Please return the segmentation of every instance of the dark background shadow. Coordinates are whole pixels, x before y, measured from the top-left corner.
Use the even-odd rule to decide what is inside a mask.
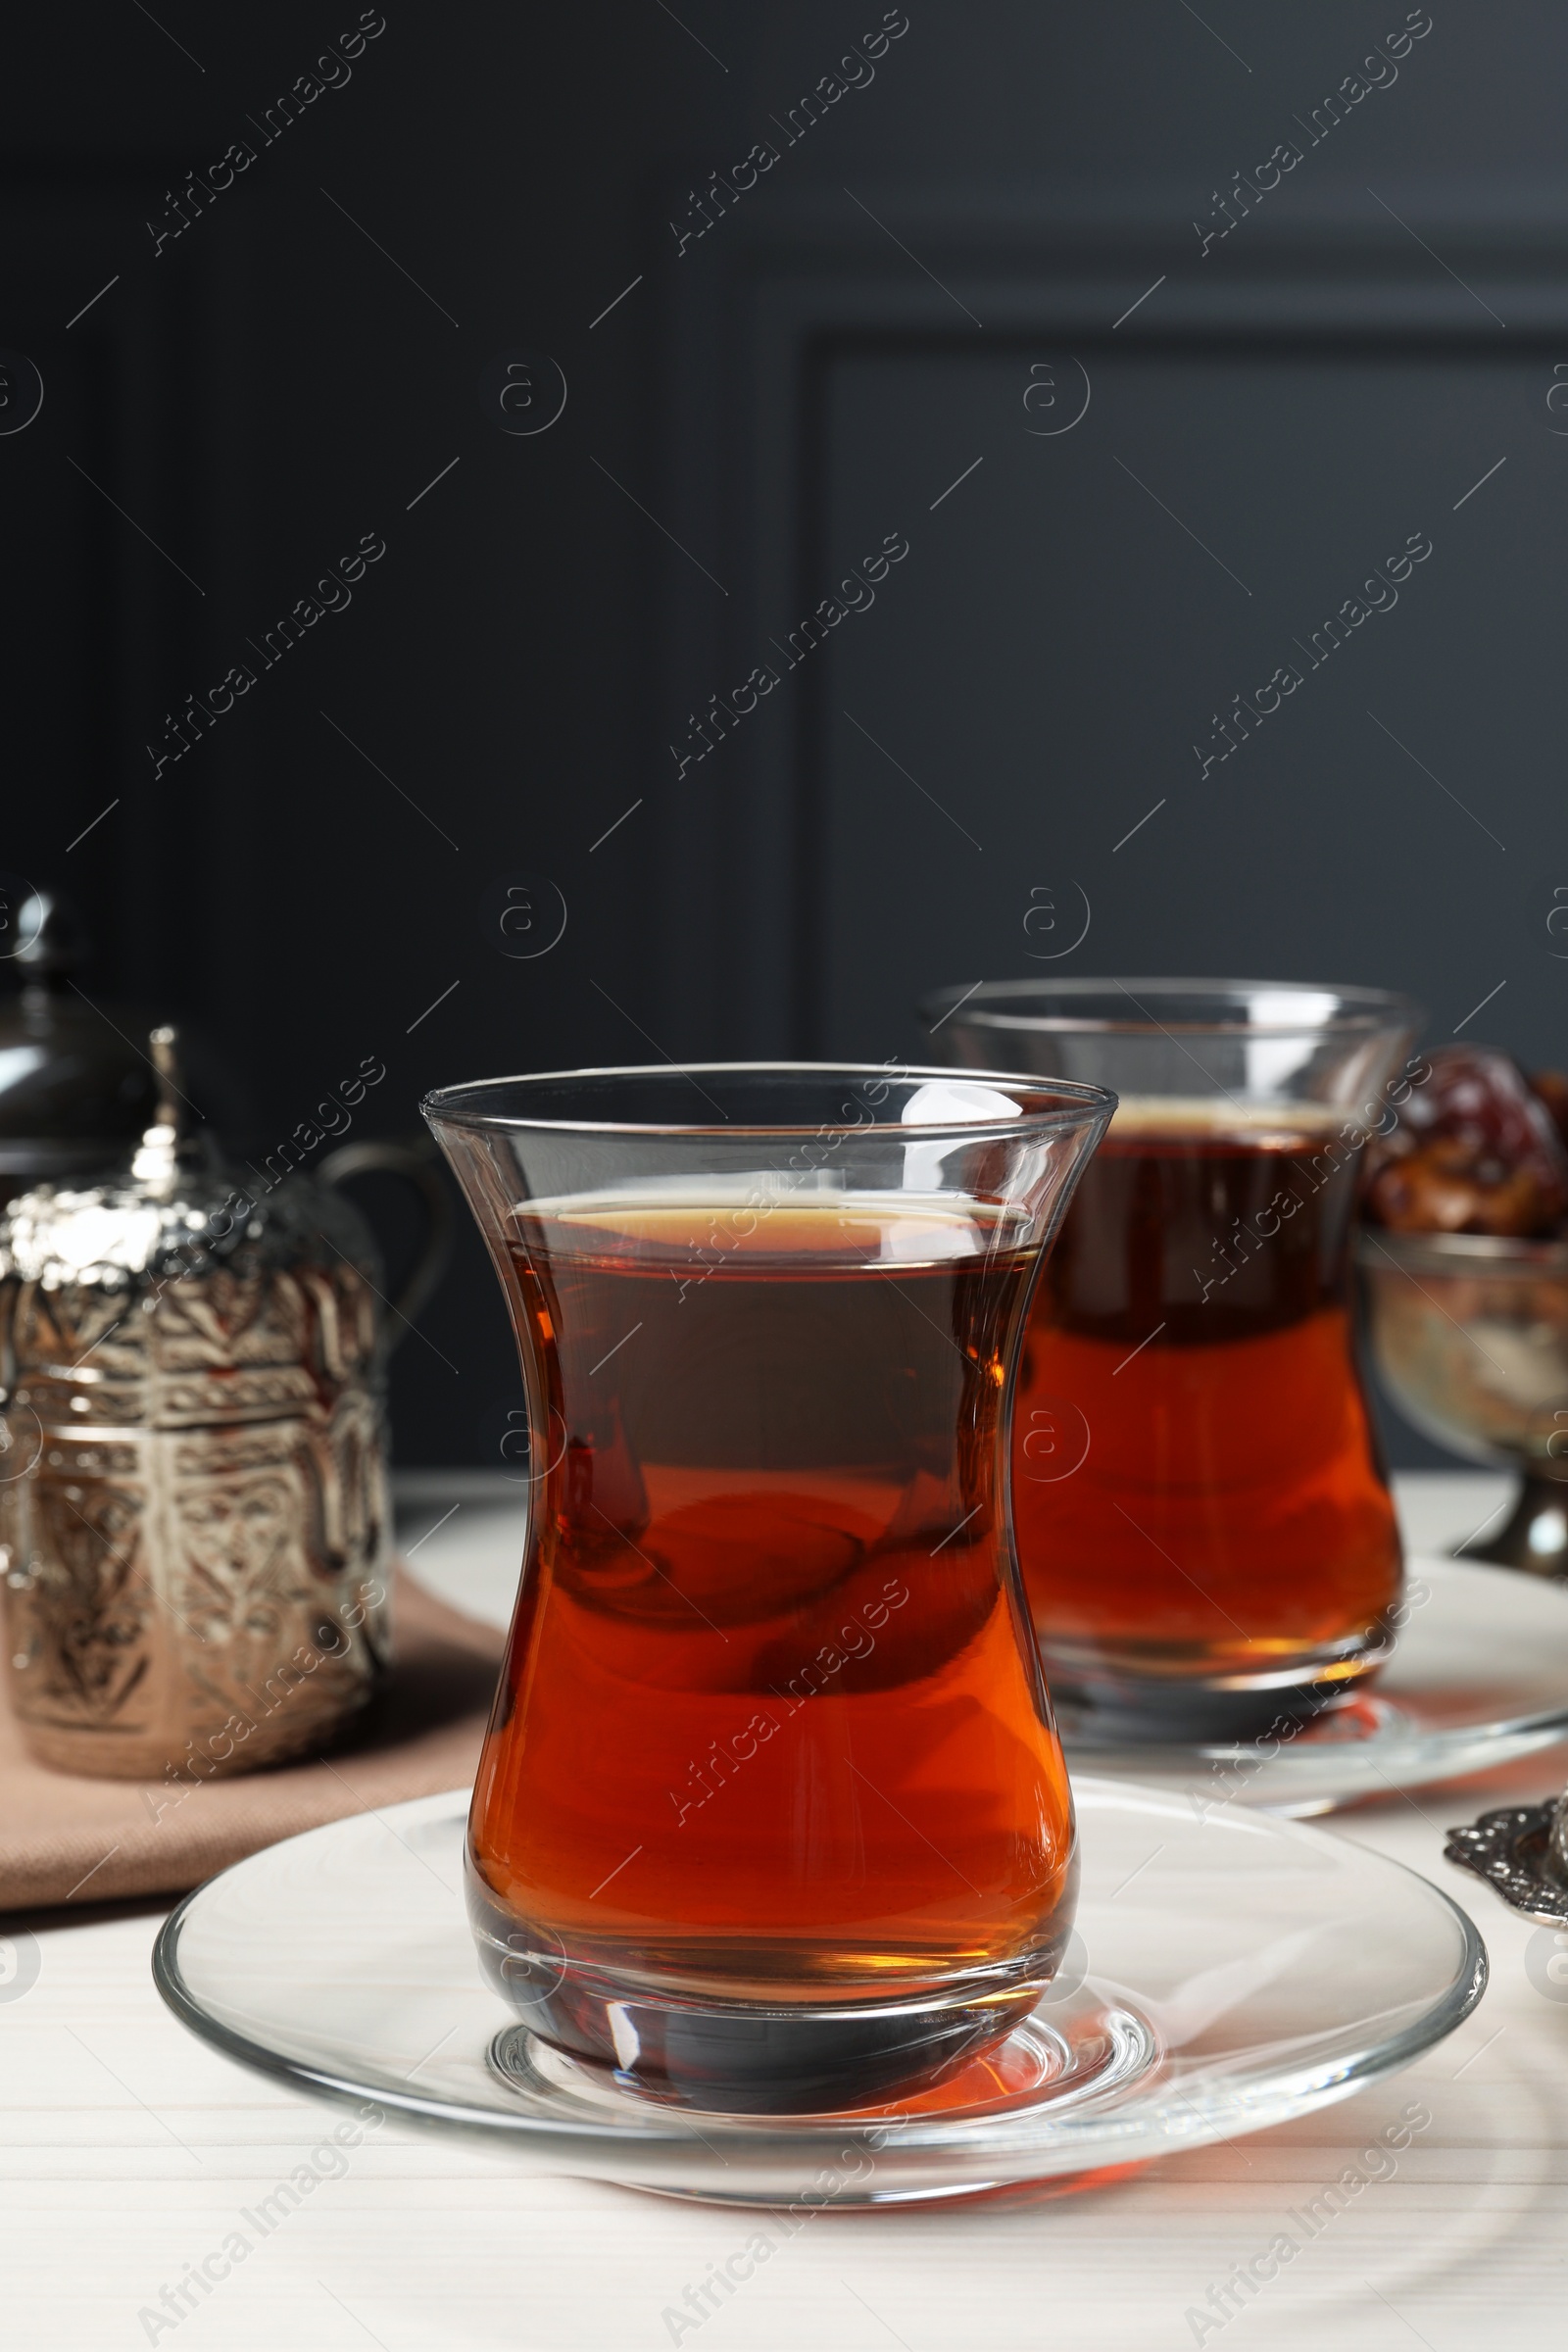
[[[1431,1007],[1430,1036],[1494,1039],[1532,1061],[1568,1061],[1554,907],[1566,903],[1560,640],[1568,421],[1549,402],[1568,355],[1567,21],[1534,0],[1448,16],[1401,51],[1402,6],[1112,3],[1094,9],[931,0],[910,12],[709,0],[454,10],[200,12],[172,5],[35,12],[4,32],[4,346],[41,371],[43,409],[18,432],[29,379],[13,359],[0,435],[7,754],[3,867],[73,894],[91,922],[94,1002],[136,1001],[200,1032],[234,1147],[265,1155],[366,1055],[388,1066],[355,1132],[408,1134],[425,1087],[491,1071],[664,1056],[917,1051],[914,997],[937,982],[1041,971],[1241,972],[1406,986]],[[515,1382],[494,1280],[466,1229],[453,1273],[396,1365],[397,1451],[413,1463],[482,1460]],[[1412,532],[1434,543],[1398,599],[1312,667],[1312,634]],[[808,655],[790,634],[892,535],[910,550]],[[1226,711],[1294,661],[1301,690],[1222,759]],[[1397,1430],[1396,1459],[1442,1459]]]

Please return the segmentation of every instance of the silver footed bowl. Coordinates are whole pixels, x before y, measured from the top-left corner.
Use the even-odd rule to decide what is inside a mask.
[[[1568,1577],[1568,1243],[1455,1234],[1403,1234],[1368,1227],[1360,1235],[1359,1260],[1365,1279],[1372,1351],[1379,1371],[1402,1413],[1420,1433],[1471,1461],[1521,1473],[1521,1490],[1503,1527],[1460,1547],[1465,1556],[1555,1577]]]

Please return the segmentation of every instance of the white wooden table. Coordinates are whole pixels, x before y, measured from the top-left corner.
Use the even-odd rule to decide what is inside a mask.
[[[34,1923],[37,1949],[0,1989],[0,2343],[24,2352],[103,2352],[149,2342],[278,2352],[609,2352],[703,2339],[702,2352],[769,2347],[843,2352],[1115,2348],[1277,2345],[1338,2351],[1560,2352],[1568,2333],[1568,2000],[1535,1988],[1525,1963],[1532,1931],[1441,1859],[1442,1829],[1494,1803],[1540,1796],[1568,1773],[1568,1750],[1501,1776],[1331,1818],[1333,1828],[1428,1874],[1472,1911],[1493,1954],[1492,1988],[1468,2024],[1409,2072],[1299,2124],[1166,2160],[1117,2184],[1029,2202],[816,2217],[699,2328],[678,2328],[663,2315],[749,2236],[748,2218],[576,2181],[519,2180],[499,2163],[388,2123],[340,2157],[316,2156],[318,2183],[264,2236],[248,2217],[329,2134],[341,2115],[253,2078],[181,2031],[153,1991],[148,1961],[163,1906],[122,1906]],[[405,1535],[427,1581],[475,1613],[505,1618],[516,1570],[515,1518],[482,1479],[404,1481]],[[1215,2326],[1208,2291],[1270,2242],[1411,2101],[1431,2112],[1391,2175],[1362,2189],[1253,2300]],[[1476,1525],[1502,1491],[1489,1479],[1417,1477],[1400,1482],[1412,1547],[1441,1548]],[[218,2273],[209,2292],[159,2302],[199,2263]],[[236,2231],[250,2242],[242,2258],[220,2252]]]

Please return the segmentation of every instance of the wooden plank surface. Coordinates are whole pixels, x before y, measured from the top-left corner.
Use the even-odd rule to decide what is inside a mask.
[[[0,2314],[8,2345],[76,2352],[151,2343],[275,2352],[621,2351],[702,2341],[703,2352],[877,2352],[877,2348],[1145,2352],[1199,2343],[1387,2352],[1424,2342],[1434,2352],[1559,2352],[1568,2298],[1568,1994],[1538,1989],[1525,1964],[1534,1932],[1441,1860],[1442,1828],[1495,1802],[1544,1794],[1568,1768],[1561,1751],[1498,1777],[1333,1817],[1334,1829],[1430,1875],[1471,1912],[1492,1949],[1493,1984],[1473,2019],[1415,2068],[1309,2120],[1163,2161],[1134,2177],[1074,2194],[816,2219],[780,2242],[731,2299],[694,2326],[683,2295],[753,2234],[755,2218],[564,2180],[519,2178],[500,2162],[388,2122],[347,2150],[326,2144],[340,2115],[252,2078],[183,2033],[152,1990],[147,1961],[162,1910],[126,1907],[35,1923],[37,1971],[0,1982]],[[517,1522],[472,1488],[407,1495],[416,1565],[452,1597],[504,1612]],[[1227,2320],[1216,2320],[1209,2291],[1269,2245],[1385,2127],[1417,2101],[1431,2118],[1395,2161]],[[1430,1546],[1474,1525],[1500,1492],[1493,1481],[1404,1481],[1402,1500],[1415,1542]],[[300,2206],[263,2232],[259,2205],[303,2163],[318,2178]],[[175,2320],[159,2299],[202,2261],[221,2276]],[[464,1505],[438,1534],[417,1541],[457,1494]]]

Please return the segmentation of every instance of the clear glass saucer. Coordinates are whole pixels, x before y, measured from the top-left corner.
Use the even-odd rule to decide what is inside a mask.
[[[1422,1786],[1468,1777],[1568,1741],[1568,1587],[1526,1572],[1437,1557],[1415,1557],[1409,1562],[1403,1623],[1392,1658],[1362,1695],[1350,1695],[1300,1730],[1248,1742],[1181,1746],[1147,1744],[1114,1747],[1077,1742],[1064,1733],[1064,1744],[1075,1767],[1180,1793],[1199,1809],[1226,1800],[1298,1817]]]
[[[229,2056],[302,2089],[480,2139],[531,2172],[586,2176],[644,2189],[791,2213],[961,2195],[1124,2167],[1284,2121],[1334,2101],[1404,2066],[1467,2016],[1486,1984],[1486,1949],[1468,1917],[1430,1882],[1376,1854],[1313,1829],[1233,1806],[1199,1814],[1185,1796],[1098,1779],[1075,1780],[1085,1874],[1077,1929],[1061,1981],[1002,2048],[919,2098],[836,2116],[686,2118],[545,2048],[482,1981],[461,1892],[466,1793],[439,1795],[331,1824],[260,1852],[195,1890],[169,1919],[154,1953],[155,1982],[180,2020]]]

